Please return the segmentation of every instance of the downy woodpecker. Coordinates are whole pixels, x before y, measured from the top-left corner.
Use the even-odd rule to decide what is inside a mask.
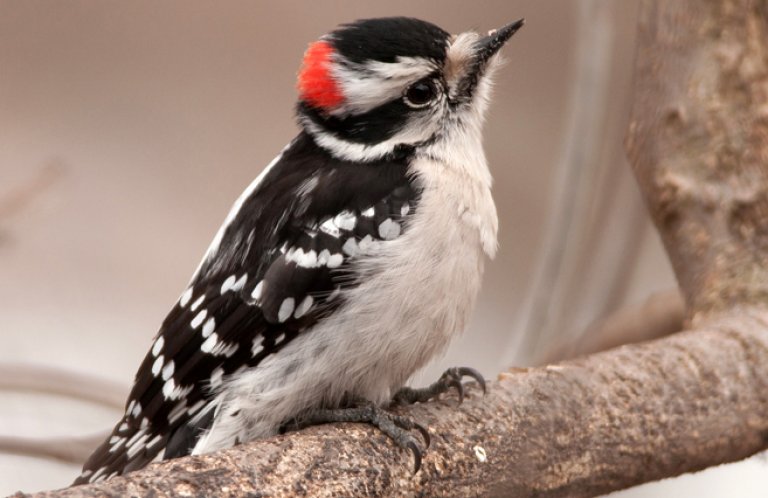
[[[446,348],[451,338],[464,329],[478,293],[486,255],[493,258],[497,245],[497,214],[491,195],[491,179],[481,142],[481,127],[500,47],[524,24],[521,20],[484,35],[468,32],[453,36],[435,25],[412,18],[396,17],[362,20],[342,26],[309,45],[299,73],[297,116],[301,131],[237,199],[187,287],[169,313],[139,369],[123,415],[110,436],[92,453],[76,483],[94,482],[143,467],[151,461],[204,453],[275,434],[287,426],[334,421],[360,421],[375,424],[402,447],[413,450],[418,470],[422,451],[411,431],[418,428],[428,444],[428,433],[422,426],[386,411],[387,402],[422,402],[453,386],[462,392],[461,376],[475,377],[484,389],[482,378],[471,368],[449,369],[438,382],[425,389],[402,387],[413,373]]]

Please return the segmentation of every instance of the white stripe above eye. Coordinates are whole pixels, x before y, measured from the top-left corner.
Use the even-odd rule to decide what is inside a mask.
[[[398,57],[395,62],[389,63],[378,61],[369,61],[363,64],[358,64],[345,61],[333,65],[332,71],[336,81],[340,82],[344,99],[343,104],[332,111],[333,115],[341,116],[367,112],[385,103],[400,97],[407,86],[427,76],[440,69],[434,62],[428,59],[419,57]]]

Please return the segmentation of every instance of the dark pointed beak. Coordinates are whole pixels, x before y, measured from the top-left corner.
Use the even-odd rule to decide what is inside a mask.
[[[499,29],[491,31],[488,35],[482,38],[477,42],[476,49],[476,64],[480,66],[484,66],[490,58],[498,52],[501,48],[524,24],[525,20],[521,19],[512,23],[506,25]]]
[[[501,48],[524,24],[524,18],[492,31],[488,35],[479,39],[475,45],[475,56],[471,66],[467,71],[466,75],[462,80],[457,89],[456,96],[453,102],[457,104],[471,101],[474,91],[484,72],[489,61]]]

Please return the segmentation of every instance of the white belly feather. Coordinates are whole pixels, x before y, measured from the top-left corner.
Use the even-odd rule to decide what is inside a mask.
[[[479,290],[484,263],[484,252],[492,256],[495,251],[497,225],[495,208],[490,195],[490,181],[474,173],[487,168],[481,152],[472,158],[476,165],[455,167],[427,158],[416,159],[410,169],[418,175],[423,188],[421,199],[402,236],[394,240],[380,243],[355,263],[365,276],[360,285],[345,292],[345,305],[294,340],[276,355],[265,359],[259,366],[245,371],[226,382],[216,400],[217,412],[211,429],[195,446],[193,454],[205,453],[241,442],[274,434],[282,422],[312,407],[337,405],[345,395],[359,396],[377,403],[384,403],[413,373],[446,348],[451,338],[464,329]]]

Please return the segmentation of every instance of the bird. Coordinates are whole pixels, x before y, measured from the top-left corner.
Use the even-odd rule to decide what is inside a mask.
[[[337,421],[373,423],[402,448],[414,452],[417,472],[430,433],[423,425],[388,410],[391,403],[424,402],[454,387],[463,399],[462,377],[472,377],[486,390],[481,374],[472,368],[451,368],[428,388],[406,387],[407,380],[463,331],[477,299],[486,260],[497,253],[498,216],[491,192],[492,179],[482,145],[482,127],[490,96],[493,75],[500,64],[499,50],[524,23],[522,19],[486,33],[470,31],[452,35],[432,23],[409,17],[367,18],[341,25],[308,45],[298,74],[296,115],[299,132],[237,198],[188,284],[167,315],[138,370],[123,413],[111,433],[87,460],[74,484],[93,483],[142,468],[153,461],[207,453],[307,425]]]

